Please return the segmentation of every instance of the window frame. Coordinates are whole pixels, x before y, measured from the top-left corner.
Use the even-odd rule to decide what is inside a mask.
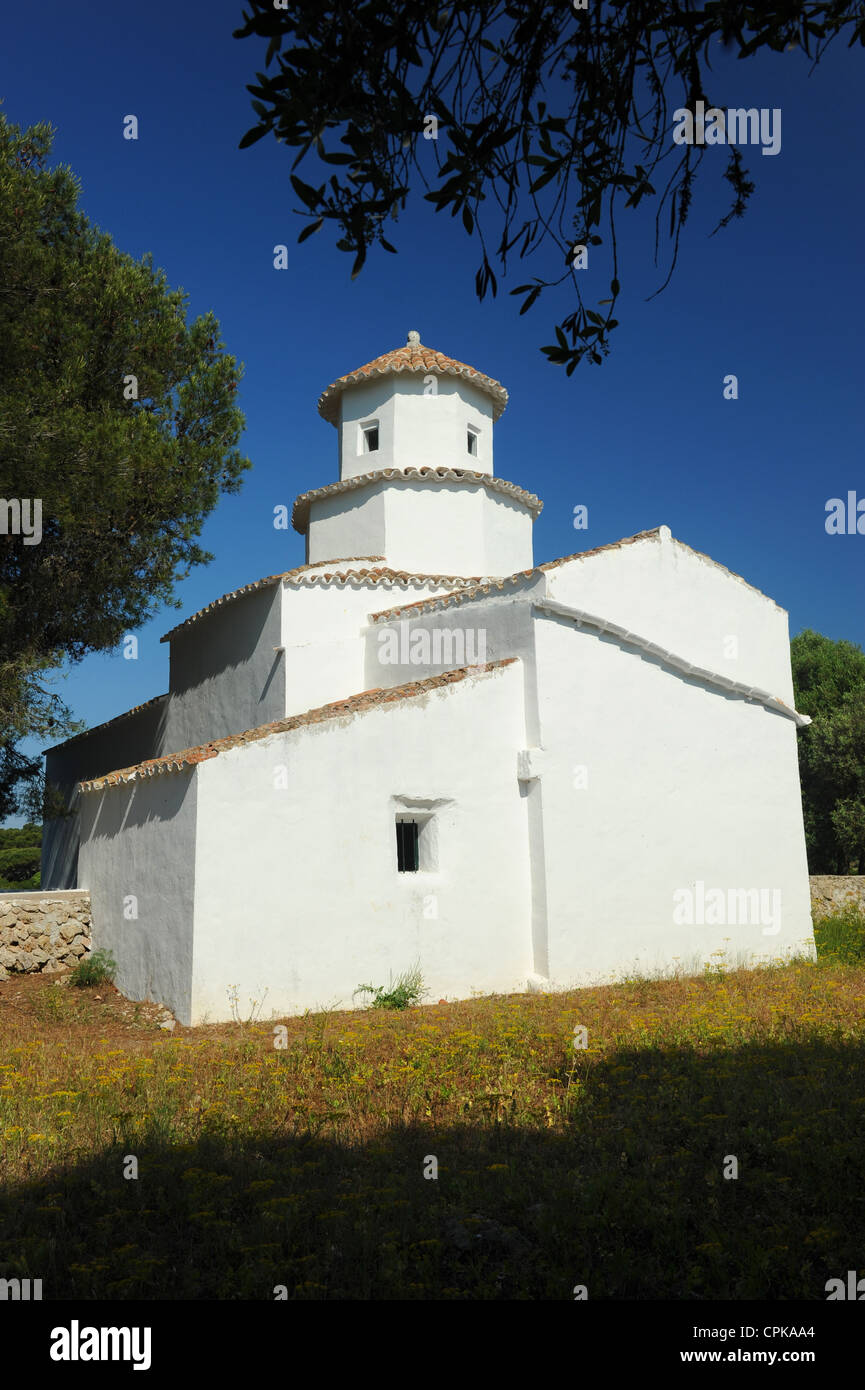
[[[367,454],[380,452],[381,446],[381,430],[380,423],[377,419],[361,423],[360,428],[360,443],[359,454]],[[375,447],[370,447],[369,436],[374,433],[375,437]]]

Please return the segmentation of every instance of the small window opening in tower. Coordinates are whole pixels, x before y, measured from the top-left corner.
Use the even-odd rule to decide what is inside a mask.
[[[363,428],[364,453],[373,452],[379,450],[379,429],[377,425],[368,426]]]
[[[478,432],[469,427],[467,431],[467,451],[469,455],[477,456],[478,450]]]

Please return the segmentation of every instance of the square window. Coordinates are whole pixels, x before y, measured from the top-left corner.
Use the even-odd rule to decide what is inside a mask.
[[[473,456],[477,456],[478,448],[478,433],[470,428],[467,431],[467,452]]]
[[[419,826],[417,821],[401,819],[396,821],[397,857],[398,872],[417,872],[419,868]]]
[[[379,447],[379,430],[377,425],[364,427],[363,433],[364,453],[378,451]]]
[[[436,813],[438,808],[451,805],[450,800],[446,798],[419,799],[396,794],[393,798],[397,846],[397,868],[399,873],[437,874],[439,869],[440,816]]]

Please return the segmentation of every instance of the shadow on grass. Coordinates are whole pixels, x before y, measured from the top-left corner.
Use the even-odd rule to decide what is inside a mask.
[[[861,1182],[861,1134],[865,1108],[865,1044],[840,1038],[834,1043],[807,1041],[726,1049],[620,1050],[610,1062],[578,1062],[578,1076],[560,1075],[567,1119],[546,1129],[520,1121],[518,1104],[497,1114],[480,1099],[462,1123],[441,1127],[432,1122],[388,1128],[376,1142],[355,1146],[342,1137],[338,1116],[316,1137],[270,1131],[239,1141],[225,1130],[204,1132],[197,1142],[178,1148],[153,1131],[82,1162],[56,1169],[47,1181],[5,1187],[0,1194],[0,1276],[43,1278],[45,1299],[273,1299],[276,1286],[285,1286],[288,1299],[572,1299],[574,1285],[587,1285],[589,1299],[826,1299],[825,1281],[862,1267],[865,1249],[865,1196]],[[127,1154],[138,1160],[138,1178],[124,1179]],[[429,1155],[438,1159],[438,1178],[423,1177]],[[737,1179],[722,1176],[731,1155],[739,1162]]]

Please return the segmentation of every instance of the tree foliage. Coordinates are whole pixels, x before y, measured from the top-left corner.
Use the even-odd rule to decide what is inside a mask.
[[[813,718],[813,723],[799,733],[799,758],[809,865],[812,873],[844,874],[854,872],[865,873],[865,651],[848,641],[834,641],[808,629],[793,638],[791,649],[796,707]]]
[[[241,368],[225,350],[212,312],[187,323],[185,292],[171,289],[148,255],[138,262],[123,252],[78,209],[79,184],[68,167],[47,167],[53,131],[44,122],[23,131],[0,115],[0,498],[41,502],[41,540],[29,544],[24,534],[0,534],[0,818],[21,798],[15,784],[32,784],[33,770],[16,746],[25,736],[56,736],[77,727],[44,676],[66,660],[107,649],[173,599],[174,584],[192,568],[213,558],[195,540],[222,493],[236,492],[248,463],[236,448],[245,421],[235,402]]]
[[[0,892],[21,890],[39,886],[42,831],[41,825],[31,822],[19,828],[0,828]]]
[[[669,283],[704,149],[672,142],[671,113],[702,100],[712,107],[710,46],[719,42],[742,60],[761,50],[783,52],[796,47],[816,63],[839,32],[865,46],[864,0],[774,0],[760,5],[733,0],[593,0],[582,10],[569,0],[379,0],[252,0],[235,37],[267,38],[265,69],[248,89],[258,121],[239,141],[242,149],[269,134],[296,151],[290,179],[307,221],[299,242],[332,221],[342,233],[336,247],[354,256],[352,276],[358,275],[373,243],[393,252],[384,230],[404,210],[411,185],[420,181],[437,212],[448,210],[481,245],[475,292],[497,292],[496,264],[504,275],[514,259],[532,258],[544,272],[512,289],[525,313],[546,289],[571,281],[579,306],[554,327],[556,340],[541,350],[570,374],[584,357],[597,364],[607,355],[621,286],[616,230],[618,212],[655,199],[655,262],[665,242]],[[584,304],[573,248],[603,246],[608,254],[609,293],[592,306]],[[753,188],[739,149],[730,146],[724,173],[732,198],[717,227],[742,216]],[[324,181],[304,181],[293,171],[314,150]],[[440,140],[423,138],[428,117],[438,120]]]

